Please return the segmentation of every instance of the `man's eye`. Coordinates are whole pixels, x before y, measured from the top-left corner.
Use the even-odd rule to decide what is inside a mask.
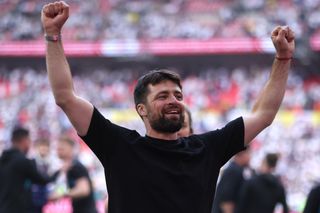
[[[183,96],[179,95],[175,97],[178,99],[176,100],[183,100]]]

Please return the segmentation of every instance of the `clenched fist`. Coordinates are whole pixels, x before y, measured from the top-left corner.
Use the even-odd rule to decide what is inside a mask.
[[[50,3],[45,5],[42,10],[41,19],[44,30],[47,35],[56,35],[60,34],[62,27],[68,18],[69,16],[69,5],[67,4],[63,1],[59,1],[59,2]]]
[[[277,54],[276,56],[280,58],[292,58],[295,47],[295,43],[294,38],[295,38],[294,33],[289,27],[285,26],[278,26],[272,31],[271,38],[274,45],[276,49]]]

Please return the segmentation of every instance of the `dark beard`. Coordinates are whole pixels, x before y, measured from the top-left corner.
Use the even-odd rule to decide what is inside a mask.
[[[151,120],[150,123],[151,127],[155,130],[162,133],[174,133],[179,131],[182,127],[184,119],[184,113],[183,113],[179,116],[181,117],[177,120],[166,119],[163,114],[159,119],[155,120]]]

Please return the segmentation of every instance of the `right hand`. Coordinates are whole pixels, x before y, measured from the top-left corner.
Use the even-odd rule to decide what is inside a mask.
[[[295,36],[293,31],[287,26],[279,26],[275,28],[272,33],[271,38],[276,49],[277,55],[277,57],[284,58],[290,58],[294,55],[293,54],[295,47]]]
[[[41,17],[41,19],[44,30],[47,35],[56,35],[61,33],[61,30],[64,24],[68,18],[69,16],[69,5],[67,4],[63,1],[59,1],[59,2],[50,3],[45,5],[42,10]]]

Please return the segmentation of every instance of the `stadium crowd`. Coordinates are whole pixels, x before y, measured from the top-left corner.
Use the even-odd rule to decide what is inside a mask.
[[[257,168],[265,154],[270,151],[280,153],[281,157],[277,171],[285,184],[289,203],[293,209],[300,209],[311,187],[320,179],[318,154],[320,150],[319,140],[320,134],[317,130],[320,124],[319,114],[320,94],[318,80],[314,76],[304,77],[296,69],[290,77],[286,94],[281,111],[274,124],[260,135],[253,144],[254,153],[251,161],[252,167]],[[218,128],[224,123],[239,114],[245,113],[250,107],[261,86],[267,78],[268,68],[256,66],[251,68],[236,68],[232,70],[225,68],[209,68],[196,73],[186,73],[180,72],[183,77],[185,100],[192,112],[195,132],[199,133]],[[54,102],[45,71],[31,68],[21,67],[11,70],[2,67],[0,74],[0,95],[1,99],[0,112],[0,135],[1,147],[6,147],[10,138],[10,132],[15,125],[27,126],[31,131],[33,138],[46,136],[53,141],[63,133],[75,134],[69,122],[61,110],[56,107]],[[137,128],[143,131],[143,125],[139,118],[133,110],[133,101],[131,96],[136,77],[140,73],[128,70],[102,70],[98,69],[91,72],[80,72],[75,74],[74,79],[76,89],[81,96],[89,100],[99,108],[104,109],[104,113],[112,120],[127,127]],[[85,146],[82,146],[81,158],[92,174],[99,198],[104,197],[103,171],[101,166],[88,150]]]
[[[143,40],[185,38],[199,39],[222,38],[249,37],[255,38],[268,37],[275,25],[289,25],[295,31],[297,39],[307,38],[320,32],[320,0],[270,0],[266,1],[260,0],[230,0],[226,1],[210,0],[173,0],[149,1],[137,0],[133,1],[123,0],[96,0],[90,1],[68,0],[74,15],[69,19],[63,32],[65,40],[88,41],[123,39],[139,39]],[[0,41],[33,40],[43,39],[40,21],[40,12],[43,5],[49,1],[32,0],[28,1],[18,0],[0,0],[1,13],[0,17]]]

